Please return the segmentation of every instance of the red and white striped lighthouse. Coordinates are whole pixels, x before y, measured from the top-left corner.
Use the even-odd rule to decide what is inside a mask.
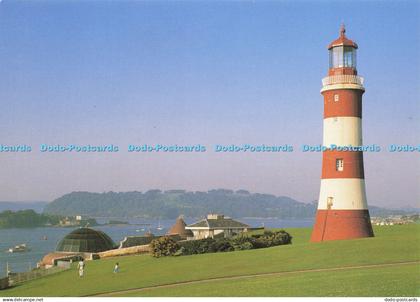
[[[328,47],[330,55],[328,76],[322,80],[323,84],[321,92],[324,98],[323,146],[327,148],[323,152],[321,184],[316,219],[311,238],[313,242],[332,240],[339,240],[366,237],[373,237],[373,233],[366,198],[363,159],[363,152],[347,148],[345,152],[340,147],[353,147],[362,146],[362,96],[364,92],[363,79],[357,75],[356,62],[356,51],[358,47],[356,43],[346,37],[344,25],[342,25],[340,31],[340,37],[331,43]]]

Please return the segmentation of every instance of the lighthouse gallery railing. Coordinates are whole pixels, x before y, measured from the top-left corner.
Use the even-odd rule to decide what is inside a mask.
[[[356,75],[332,75],[334,76],[329,76],[322,79],[322,82],[323,86],[333,85],[336,84],[356,84],[362,86],[364,82],[364,78]]]

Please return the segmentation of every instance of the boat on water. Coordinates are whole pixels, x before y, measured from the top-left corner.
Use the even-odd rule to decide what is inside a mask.
[[[31,250],[28,248],[26,244],[20,244],[8,249],[8,252],[12,253],[21,252],[26,252]]]
[[[160,223],[160,221],[156,229],[159,230],[163,230],[163,228]]]
[[[41,237],[41,240],[48,240],[48,237],[45,235]]]

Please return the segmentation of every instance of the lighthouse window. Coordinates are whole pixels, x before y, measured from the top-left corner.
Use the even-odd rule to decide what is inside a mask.
[[[343,59],[344,63],[344,67],[356,67],[355,61],[356,55],[356,49],[355,49],[352,47],[344,47],[344,54]]]
[[[337,102],[339,101],[339,96],[340,95],[336,94],[334,96],[334,101]]]
[[[330,58],[329,62],[330,68],[350,67],[355,68],[356,68],[356,49],[352,47],[347,46],[343,47],[344,46],[338,46],[340,47],[335,47],[330,50]]]
[[[344,67],[343,66],[343,47],[335,47],[330,50],[330,68]]]
[[[343,159],[336,159],[336,171],[343,171],[344,165]]]

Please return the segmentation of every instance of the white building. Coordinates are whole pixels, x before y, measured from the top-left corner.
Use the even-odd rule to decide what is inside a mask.
[[[185,227],[186,230],[191,230],[194,235],[193,239],[213,238],[216,236],[230,237],[241,232],[246,232],[250,227],[250,226],[241,222],[232,219],[232,218],[217,214],[209,214],[206,218]]]

